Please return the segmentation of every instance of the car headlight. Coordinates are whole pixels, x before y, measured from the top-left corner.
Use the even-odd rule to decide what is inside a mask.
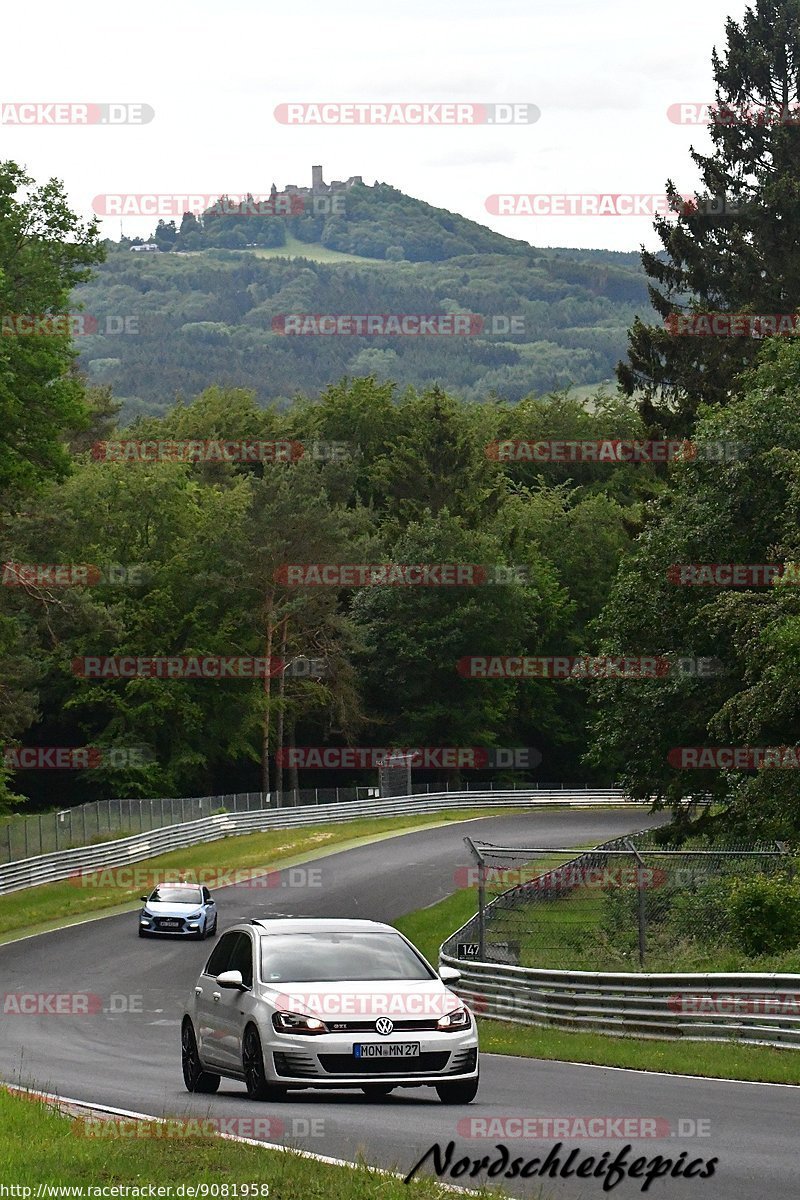
[[[140,915],[142,919],[149,920],[153,920],[153,914],[149,913],[149,912],[146,908],[142,910]]]
[[[442,1016],[437,1023],[437,1030],[446,1032],[451,1031],[453,1032],[463,1030],[470,1027],[470,1017],[466,1008],[459,1008]]]
[[[276,1012],[272,1019],[276,1032],[312,1035],[323,1034],[329,1032],[327,1025],[320,1019],[310,1016],[288,1012]]]
[[[190,915],[186,919],[191,921],[198,920],[203,916],[202,912],[197,912]]]

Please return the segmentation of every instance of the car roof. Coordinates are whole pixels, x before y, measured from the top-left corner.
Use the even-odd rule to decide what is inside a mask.
[[[362,932],[367,933],[390,933],[397,934],[397,930],[390,925],[365,919],[309,918],[296,917],[292,918],[266,917],[262,919],[254,919],[249,923],[261,935],[296,933],[313,933],[317,932],[334,933]]]
[[[203,886],[199,883],[194,883],[186,881],[176,881],[172,882],[168,881],[163,881],[160,883],[156,884],[153,889],[154,891],[161,887],[181,889],[182,888],[196,890]]]

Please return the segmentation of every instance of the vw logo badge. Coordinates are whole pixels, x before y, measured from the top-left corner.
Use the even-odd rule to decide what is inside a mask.
[[[387,1018],[379,1018],[376,1022],[376,1031],[382,1035],[389,1035],[393,1030],[394,1026],[392,1021]]]

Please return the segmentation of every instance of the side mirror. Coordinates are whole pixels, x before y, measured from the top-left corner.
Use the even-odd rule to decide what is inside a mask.
[[[241,972],[237,970],[231,970],[221,973],[215,980],[217,985],[224,989],[228,989],[247,990]]]
[[[461,972],[457,969],[443,964],[439,971],[439,976],[443,983],[451,983],[455,984],[461,980]]]
[[[148,898],[147,896],[140,896],[140,900],[143,902],[147,902]]]

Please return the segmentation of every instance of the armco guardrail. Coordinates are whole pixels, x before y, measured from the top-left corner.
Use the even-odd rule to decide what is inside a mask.
[[[161,798],[120,798],[94,801],[45,813],[16,812],[0,819],[0,864],[94,844],[102,840],[120,839],[224,812],[248,812],[277,807],[341,803],[373,798],[382,794],[373,786],[356,785],[282,790],[281,794],[252,792],[205,796]],[[489,781],[481,784],[474,782],[452,788],[438,784],[413,782],[406,795],[437,794],[441,791],[475,792],[520,790],[524,793],[533,790],[577,790],[548,782],[504,785]]]
[[[800,1049],[800,975],[755,974],[638,974],[545,970],[466,961],[441,952],[440,963],[457,968],[463,977],[454,989],[478,1015],[528,1025],[652,1038],[682,1038],[692,1040],[739,1040],[747,1042]]]
[[[450,809],[530,807],[567,805],[574,807],[627,804],[640,805],[648,802],[626,800],[622,792],[613,789],[587,790],[532,789],[528,791],[444,792],[413,796],[349,801],[341,804],[319,804],[219,814],[99,844],[32,857],[0,866],[0,894],[107,868],[120,866],[189,846],[273,828],[289,828],[347,821],[362,817],[441,812]]]

